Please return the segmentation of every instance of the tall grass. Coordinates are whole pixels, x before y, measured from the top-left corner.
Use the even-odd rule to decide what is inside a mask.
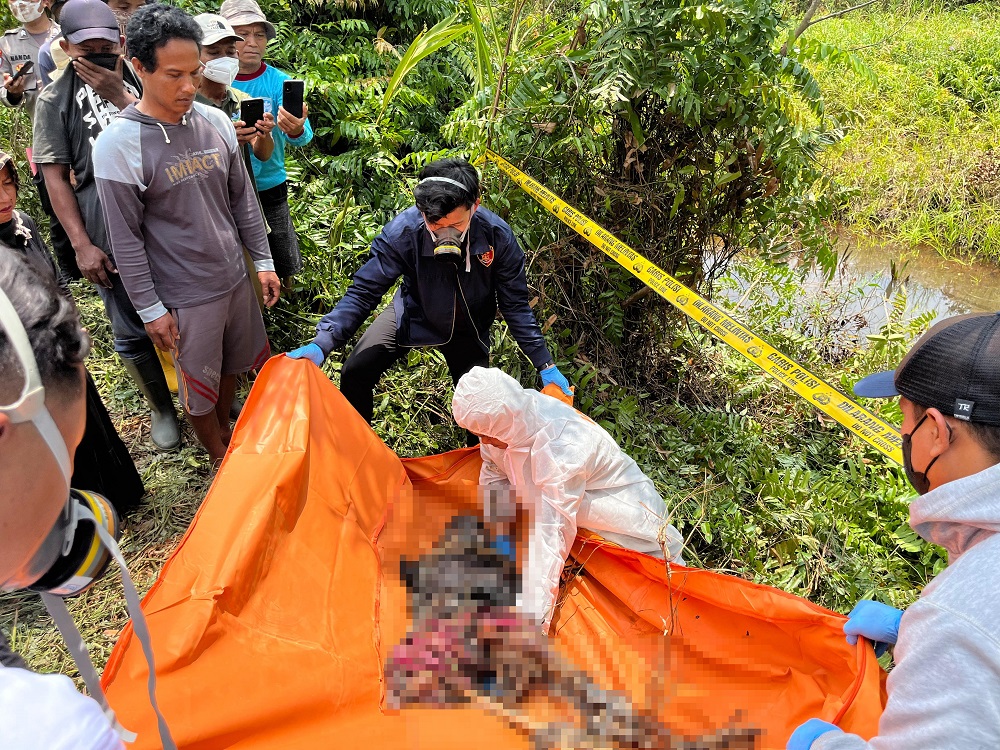
[[[979,3],[958,9],[907,10],[852,14],[816,25],[807,36],[856,52],[877,73],[877,83],[871,83],[844,66],[820,66],[818,71],[829,113],[848,117],[854,122],[847,137],[823,157],[847,191],[841,218],[856,229],[881,234],[903,242],[930,245],[942,253],[971,256],[1000,261],[1000,7]]]

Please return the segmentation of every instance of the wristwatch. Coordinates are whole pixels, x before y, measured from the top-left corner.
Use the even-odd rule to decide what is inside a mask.
[[[551,367],[555,366],[555,362],[551,360],[545,364],[538,368],[538,372],[540,372]]]

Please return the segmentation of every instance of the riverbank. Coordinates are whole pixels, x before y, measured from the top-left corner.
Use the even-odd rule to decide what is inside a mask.
[[[856,52],[878,77],[875,83],[843,66],[817,66],[817,73],[829,114],[851,120],[848,136],[823,156],[841,186],[847,189],[840,219],[855,232],[879,234],[910,245],[927,244],[941,253],[1000,262],[1000,10],[995,3],[977,3],[954,10],[859,12],[818,24],[806,36]]]

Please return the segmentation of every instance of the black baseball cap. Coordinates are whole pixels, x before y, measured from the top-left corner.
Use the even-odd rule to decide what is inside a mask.
[[[920,406],[936,408],[945,414],[967,421],[1000,426],[1000,313],[957,315],[937,323],[924,334],[908,352],[895,370],[873,374],[857,382],[852,390],[860,397],[885,398],[901,395]]]
[[[62,35],[69,43],[78,44],[91,39],[101,39],[115,43],[120,43],[121,33],[116,17],[107,4],[101,0],[68,0],[62,8],[59,23]]]

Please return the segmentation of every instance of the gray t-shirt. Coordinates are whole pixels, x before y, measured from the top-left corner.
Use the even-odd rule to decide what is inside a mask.
[[[112,249],[108,237],[96,184],[92,162],[92,150],[97,137],[119,115],[119,108],[99,95],[77,75],[70,65],[62,76],[43,90],[36,103],[33,132],[33,161],[37,164],[68,164],[75,175],[75,194],[86,229],[92,243],[110,255]],[[124,73],[125,89],[138,98],[142,87],[127,64]]]

